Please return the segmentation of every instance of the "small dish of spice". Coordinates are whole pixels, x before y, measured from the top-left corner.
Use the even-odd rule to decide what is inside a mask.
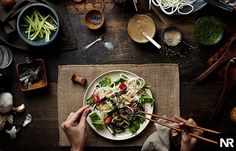
[[[174,47],[181,43],[183,35],[182,37],[182,33],[176,26],[172,25],[170,26],[169,26],[163,30],[162,34],[161,34],[163,42],[168,46],[173,47]]]
[[[95,30],[101,28],[104,23],[104,13],[103,15],[102,11],[95,9],[91,9],[93,10],[89,10],[85,15],[85,25],[90,29]]]
[[[43,59],[41,59],[31,60],[27,58],[25,62],[19,63],[16,66],[18,76],[19,80],[20,88],[22,91],[34,90],[35,89],[41,88],[47,86],[47,81],[46,72]]]

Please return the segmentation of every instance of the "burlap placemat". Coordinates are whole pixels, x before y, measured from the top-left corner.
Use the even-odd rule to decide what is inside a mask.
[[[140,65],[128,64],[118,64],[116,65],[71,65],[59,66],[58,83],[58,121],[60,126],[63,121],[65,121],[70,112],[75,111],[83,105],[83,97],[87,87],[88,86],[83,87],[78,84],[74,84],[71,80],[71,77],[74,73],[87,78],[87,85],[94,79],[101,74],[108,71],[113,70],[126,70],[132,72],[145,79],[146,82],[153,85],[152,92],[156,100],[154,114],[164,115],[164,114],[171,118],[175,114],[180,114],[179,101],[179,70],[177,64],[144,64]],[[153,123],[149,123],[149,124],[145,130],[137,136],[131,139],[123,141],[114,141],[106,139],[102,137],[97,134],[93,130],[89,128],[88,133],[88,138],[86,144],[87,146],[100,147],[117,147],[138,146],[142,146],[144,142],[147,138],[155,129]],[[63,131],[59,127],[59,146],[70,146],[68,140]]]

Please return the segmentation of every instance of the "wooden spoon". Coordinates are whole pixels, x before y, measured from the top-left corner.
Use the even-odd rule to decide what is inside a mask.
[[[227,61],[235,57],[236,57],[236,39],[234,39],[231,41],[230,42],[223,55],[219,60],[210,67],[203,73],[195,79],[196,82],[200,82],[206,78],[221,65]]]
[[[211,119],[212,120],[217,116],[221,109],[225,100],[226,100],[227,96],[232,88],[236,85],[236,58],[234,58],[230,60],[226,67],[224,77],[224,88],[217,105],[215,110],[211,116],[210,120]]]

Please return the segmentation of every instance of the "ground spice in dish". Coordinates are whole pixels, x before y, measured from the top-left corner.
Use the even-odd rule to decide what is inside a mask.
[[[165,31],[163,37],[164,35],[164,40],[167,45],[170,46],[177,46],[181,41],[181,33],[177,30],[171,29],[173,30],[169,30]]]
[[[101,16],[95,14],[95,15],[90,16],[89,19],[89,20],[92,24],[97,25],[101,24],[102,21]]]

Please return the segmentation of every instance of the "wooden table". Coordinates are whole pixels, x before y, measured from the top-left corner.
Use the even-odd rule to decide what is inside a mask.
[[[10,140],[8,136],[2,132],[0,136],[0,150],[20,150],[24,151],[31,150],[56,150],[68,150],[68,148],[58,148],[57,102],[56,98],[57,94],[57,66],[65,64],[101,64],[138,63],[178,63],[180,67],[181,82],[181,116],[186,118],[191,117],[195,119],[199,125],[225,132],[236,133],[236,128],[229,118],[229,111],[235,104],[236,94],[231,92],[218,118],[214,123],[208,120],[220,95],[223,88],[223,80],[215,73],[210,76],[205,82],[199,85],[194,83],[194,79],[208,67],[206,62],[212,54],[214,54],[229,37],[234,34],[236,25],[235,17],[236,16],[212,6],[207,6],[197,13],[189,17],[193,19],[201,16],[221,14],[217,15],[223,22],[225,26],[225,34],[221,42],[214,46],[208,47],[197,44],[192,35],[192,28],[187,28],[193,26],[187,23],[178,23],[185,35],[186,43],[192,43],[188,45],[188,49],[183,52],[185,57],[175,56],[170,56],[164,50],[158,51],[151,43],[141,45],[133,42],[128,36],[126,29],[127,23],[130,17],[132,17],[135,13],[132,3],[129,5],[114,5],[111,0],[105,0],[106,4],[105,11],[106,23],[105,28],[99,31],[90,31],[85,27],[83,22],[84,16],[84,12],[79,4],[75,4],[70,1],[66,1],[67,7],[73,26],[77,40],[78,46],[78,50],[65,52],[50,52],[50,50],[44,50],[38,53],[28,53],[16,50],[12,50],[14,57],[14,62],[12,66],[12,72],[9,76],[6,87],[6,90],[14,94],[14,105],[25,104],[29,113],[33,114],[33,123],[19,132],[16,140]],[[15,67],[15,63],[23,61],[25,57],[43,58],[46,64],[48,79],[50,84],[47,88],[37,91],[25,93],[20,92],[16,75]],[[166,26],[154,12],[147,10],[148,3],[140,0],[139,3],[139,13],[144,13],[153,17],[156,21],[158,25],[158,33],[155,37],[156,41],[160,41],[159,35],[162,29]],[[96,46],[86,51],[82,52],[82,48],[98,36],[106,33],[104,41],[112,42],[115,46],[114,50],[108,50],[101,43],[97,43]],[[216,146],[209,144],[200,141],[196,146],[197,150],[215,150]],[[24,120],[24,114],[22,115],[15,115],[15,124],[18,125]],[[106,150],[121,150],[118,148],[113,149],[105,148],[99,148],[95,150],[105,151]],[[141,148],[125,148],[122,150],[138,150]],[[85,150],[92,150],[90,147]],[[205,135],[213,138],[213,136]]]

